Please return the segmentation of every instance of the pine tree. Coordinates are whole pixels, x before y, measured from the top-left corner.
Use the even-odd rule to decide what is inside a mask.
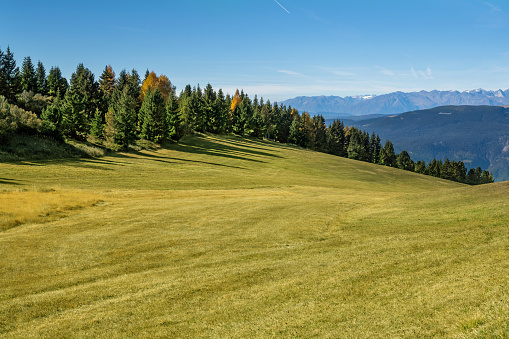
[[[409,171],[414,171],[415,165],[411,158],[410,157],[407,151],[403,150],[397,157],[396,160],[396,164],[397,168]]]
[[[102,104],[101,102],[102,109],[100,110],[105,111],[105,108],[110,106],[111,102],[111,97],[116,84],[115,74],[110,64],[105,68],[99,79],[99,90],[101,98]]]
[[[386,142],[383,148],[381,148],[380,155],[380,164],[387,166],[394,167],[395,167],[396,163],[395,164],[396,159],[392,142],[388,140],[386,140]]]
[[[204,91],[204,95],[203,102],[204,106],[203,111],[205,123],[205,131],[215,133],[219,130],[219,119],[216,104],[216,94],[213,89],[210,83],[208,83]]]
[[[325,122],[325,120],[322,115],[318,115],[313,117],[313,122],[315,129],[315,145],[314,149],[317,151],[322,152],[326,152],[327,148],[327,138],[326,134],[327,132],[327,128]]]
[[[64,102],[57,96],[50,105],[47,106],[43,111],[41,115],[41,119],[46,130],[51,132],[53,134],[59,135],[63,133]]]
[[[296,145],[300,145],[301,143],[302,136],[301,135],[301,127],[299,119],[299,117],[294,117],[294,119],[291,124],[289,132],[288,142]]]
[[[166,122],[168,130],[168,137],[177,142],[183,137],[185,133],[184,124],[181,113],[179,109],[179,104],[177,99],[175,95],[172,95],[170,99],[167,102],[165,108],[166,118]]]
[[[136,132],[136,110],[137,100],[131,94],[128,85],[122,91],[118,102],[114,105],[115,119],[117,131],[116,142],[124,148],[124,150],[128,150],[129,145],[135,140]]]
[[[99,138],[103,136],[104,127],[105,123],[105,118],[103,113],[98,109],[97,108],[93,118],[91,122],[90,130],[90,134],[95,137]]]
[[[50,70],[46,80],[47,91],[48,95],[53,97],[57,96],[63,98],[68,88],[68,83],[66,79],[62,76],[61,71],[58,67],[52,67]]]
[[[327,153],[331,154],[344,157],[346,155],[344,127],[343,123],[339,120],[334,120],[327,130]]]
[[[366,159],[366,150],[363,142],[364,138],[362,132],[354,128],[353,127],[350,131],[351,134],[348,149],[347,147],[348,158],[358,160],[362,160]]]
[[[139,113],[139,118],[141,137],[154,142],[161,142],[166,138],[167,132],[165,108],[164,99],[157,88],[154,90],[149,89],[145,94],[143,103]]]
[[[38,61],[37,67],[35,72],[36,84],[36,88],[35,92],[40,94],[43,95],[47,95],[46,74],[45,68],[44,67],[41,61]]]
[[[425,161],[417,161],[417,164],[416,162],[414,170],[416,173],[423,174],[427,174],[426,169],[426,165]]]
[[[32,92],[36,92],[37,88],[37,83],[35,75],[35,70],[31,58],[28,56],[24,58],[22,66],[20,82],[22,92],[23,91]]]
[[[66,133],[70,136],[84,140],[89,132],[90,122],[93,118],[95,112],[98,107],[98,101],[99,95],[97,82],[95,82],[93,73],[88,69],[83,66],[83,64],[79,64],[76,70],[72,75],[69,89],[66,94],[65,99],[66,103],[70,108],[68,111],[68,116],[63,117],[66,123]]]
[[[10,48],[8,45],[6,52],[2,54],[0,69],[1,80],[0,95],[3,95],[8,101],[12,103],[16,102],[16,94],[19,93],[20,81],[19,68],[16,67],[16,62],[13,54],[10,50]]]
[[[216,100],[215,105],[214,103],[215,109],[214,114],[215,114],[214,118],[216,130],[213,132],[220,134],[225,134],[227,130],[227,127],[229,115],[229,106],[223,93],[222,89],[219,89],[217,93]]]

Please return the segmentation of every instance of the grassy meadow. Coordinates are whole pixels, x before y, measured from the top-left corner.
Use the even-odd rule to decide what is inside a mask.
[[[99,158],[0,163],[0,338],[132,337],[225,338],[317,337],[324,338],[509,338],[509,183],[469,186],[408,172],[264,141],[231,137],[195,136],[164,148],[110,155]]]

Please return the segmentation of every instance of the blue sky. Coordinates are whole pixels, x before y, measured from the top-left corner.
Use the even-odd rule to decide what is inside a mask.
[[[493,89],[509,89],[509,2],[505,0],[480,1],[476,0],[387,0],[383,1],[273,0],[102,1],[14,1],[0,0],[2,15],[0,22],[0,48],[5,51],[8,44],[20,66],[25,55],[42,61],[48,71],[51,66],[59,66],[68,79],[80,62],[91,69],[98,78],[106,65],[111,64],[116,73],[123,69],[135,69],[143,76],[146,69],[167,75],[179,91],[187,84],[204,86],[208,83],[231,94],[239,87],[251,96],[256,94],[272,101],[279,101],[301,95],[340,95],[381,94],[395,91]]]

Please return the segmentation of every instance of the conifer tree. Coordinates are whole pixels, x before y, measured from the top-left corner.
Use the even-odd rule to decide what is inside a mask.
[[[325,122],[325,120],[322,115],[318,115],[313,117],[313,122],[315,129],[315,145],[314,149],[317,151],[322,152],[326,152],[327,148],[327,135],[326,137],[327,128]]]
[[[68,84],[66,79],[62,76],[61,71],[58,67],[52,67],[50,70],[46,80],[47,91],[48,95],[53,97],[57,96],[63,98],[68,88]]]
[[[205,122],[205,131],[215,133],[219,130],[219,115],[217,111],[216,102],[216,94],[213,89],[209,82],[204,90],[203,106],[204,105],[203,109],[203,113]]]
[[[342,121],[335,119],[332,123],[327,130],[327,153],[331,154],[344,157],[346,155],[345,142],[345,130]]]
[[[36,88],[35,92],[40,94],[43,95],[47,95],[46,76],[46,72],[44,67],[41,61],[38,61],[37,67],[35,72],[36,84]]]
[[[396,164],[397,168],[409,171],[414,171],[415,167],[415,165],[407,151],[403,150],[399,155],[398,153],[396,160]]]
[[[216,100],[215,105],[214,103],[215,109],[215,115],[214,119],[216,123],[215,124],[216,129],[213,133],[223,134],[227,132],[227,128],[229,115],[229,106],[223,93],[222,89],[219,89],[217,93]]]
[[[20,81],[19,68],[16,67],[16,62],[13,54],[10,50],[10,47],[8,46],[6,51],[2,55],[0,67],[0,79],[1,77],[0,95],[3,95],[8,101],[12,103],[16,102],[16,94],[19,93]]]
[[[94,79],[94,75],[89,69],[84,67],[82,63],[77,66],[76,72],[72,74],[69,90],[67,92],[65,98],[66,103],[69,107],[67,114],[64,118],[66,126],[66,131],[68,135],[84,140],[89,132],[90,122],[93,118],[97,107],[99,94],[98,89],[98,84]]]
[[[366,150],[363,142],[364,138],[363,133],[353,127],[350,131],[351,137],[350,135],[350,140],[348,148],[347,147],[348,158],[358,160],[362,160],[366,159]]]
[[[116,129],[117,129],[116,142],[124,148],[124,150],[128,150],[129,145],[135,140],[136,132],[136,112],[137,100],[131,95],[129,86],[125,86],[120,95],[118,100],[114,106]]]
[[[172,95],[167,102],[165,108],[166,117],[166,121],[168,129],[168,137],[177,142],[183,137],[185,133],[184,124],[180,110],[178,101],[175,95]]]
[[[154,142],[161,142],[166,138],[167,132],[165,108],[164,99],[157,87],[153,90],[149,89],[145,94],[143,103],[139,113],[139,118],[141,137]]]
[[[29,92],[36,92],[37,88],[37,85],[34,66],[29,56],[26,56],[23,61],[20,80],[21,90]]]
[[[396,163],[396,156],[395,156],[393,144],[388,140],[386,140],[386,142],[383,148],[381,148],[380,155],[380,164],[387,166],[394,167],[395,167]]]

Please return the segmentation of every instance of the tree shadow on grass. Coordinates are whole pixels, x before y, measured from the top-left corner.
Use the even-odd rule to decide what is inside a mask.
[[[278,158],[283,158],[280,156],[272,153],[266,152],[266,150],[262,148],[256,148],[259,149],[263,149],[264,151],[253,150],[254,147],[250,146],[243,147],[233,141],[225,139],[216,139],[212,137],[195,136],[194,138],[185,140],[168,148],[169,149],[176,150],[181,152],[206,155],[217,156],[239,160],[261,163],[266,163],[266,161],[255,159],[253,157],[261,158],[265,157]],[[238,140],[242,142],[244,139]]]
[[[13,185],[21,185],[23,184],[19,183],[20,180],[11,179],[7,178],[0,178],[0,184]]]
[[[184,162],[201,164],[239,169],[246,169],[242,167],[229,165],[210,162],[204,161],[194,160],[179,158],[167,156],[161,156],[154,154],[146,152],[135,151],[131,151],[127,153],[119,153],[112,155],[116,158],[129,158],[134,159],[134,155],[147,160],[155,161],[170,164],[176,164],[180,162]]]

